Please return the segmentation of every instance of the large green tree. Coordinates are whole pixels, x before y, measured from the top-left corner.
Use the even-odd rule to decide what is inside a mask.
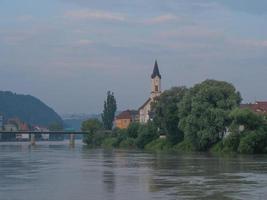
[[[101,122],[97,119],[89,119],[87,120],[82,123],[81,130],[87,132],[94,134],[103,127]]]
[[[154,112],[154,118],[153,120],[158,127],[166,134],[167,138],[171,144],[175,144],[182,141],[184,136],[183,132],[178,126],[180,119],[179,114],[178,116],[179,110],[179,104],[183,98],[187,90],[185,87],[174,87],[169,90],[164,91],[161,95],[157,100],[155,104],[152,105],[152,109]]]
[[[82,124],[81,130],[88,133],[84,134],[84,142],[88,145],[92,147],[99,145],[100,141],[102,141],[102,140],[98,139],[103,137],[102,135],[104,134],[98,134],[100,135],[96,136],[97,132],[103,128],[102,123],[97,119],[91,119],[84,121]]]
[[[189,141],[195,148],[195,150],[199,150],[204,151],[210,148],[214,144],[221,140],[223,136],[226,131],[226,127],[230,125],[229,114],[232,110],[240,104],[241,100],[240,93],[236,91],[235,87],[233,85],[226,82],[213,80],[208,80],[196,85],[187,92],[180,104],[180,109],[179,116],[181,119],[179,123],[179,127],[184,131],[185,136],[185,140]]]
[[[104,127],[107,130],[112,130],[114,118],[115,118],[115,115],[117,108],[116,100],[113,93],[109,91],[107,93],[107,98],[105,102],[104,103],[104,109],[102,115],[102,119]]]

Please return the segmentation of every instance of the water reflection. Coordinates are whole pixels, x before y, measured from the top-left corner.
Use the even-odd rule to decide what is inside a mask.
[[[25,143],[0,143],[0,199],[9,200],[33,200],[37,199],[48,200],[58,199],[71,200],[85,200],[89,199],[102,200],[162,199],[264,199],[267,194],[267,157],[262,155],[256,156],[245,156],[219,157],[208,154],[154,154],[137,151],[115,150],[88,149],[79,142],[74,149],[69,147],[67,142],[65,143],[41,143],[34,147],[31,147]]]

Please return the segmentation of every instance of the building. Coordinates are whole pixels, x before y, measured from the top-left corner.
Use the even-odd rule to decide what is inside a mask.
[[[40,132],[44,132],[44,133],[41,134],[40,137],[41,140],[49,140],[50,136],[49,134],[45,133],[46,132],[49,132],[49,129],[44,127],[38,126],[33,126],[33,130],[36,131]]]
[[[30,130],[28,124],[27,125],[24,121],[23,123],[19,118],[13,118],[8,120],[6,125],[5,126],[5,130],[10,131],[28,131]],[[21,140],[28,140],[30,137],[30,135],[28,134],[16,134],[16,139]]]
[[[147,123],[151,118],[151,112],[150,114],[151,108],[151,103],[155,101],[156,97],[160,96],[162,92],[161,91],[161,77],[157,61],[155,61],[153,72],[151,76],[151,92],[150,96],[145,102],[139,109],[138,111],[139,113],[139,122],[142,123]]]
[[[242,109],[249,109],[254,112],[260,114],[267,114],[267,101],[256,101],[255,103],[245,104],[241,104],[240,107]]]
[[[115,120],[115,124],[116,128],[124,129],[128,128],[131,123],[134,122],[139,121],[138,112],[133,110],[127,110],[120,113],[120,114],[116,116]]]

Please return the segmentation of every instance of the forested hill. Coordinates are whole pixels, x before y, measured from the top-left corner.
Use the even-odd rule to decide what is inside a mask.
[[[33,125],[48,126],[55,123],[59,123],[62,124],[62,120],[60,116],[52,109],[38,99],[32,96],[28,95],[23,95],[17,94],[10,92],[6,92],[0,91],[0,112],[4,117],[6,119],[16,117],[20,118],[23,121],[29,124]]]

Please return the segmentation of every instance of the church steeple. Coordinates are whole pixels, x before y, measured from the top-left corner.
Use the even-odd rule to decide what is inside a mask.
[[[158,66],[157,60],[156,59],[154,66],[153,72],[151,76],[152,80],[153,79],[157,76],[161,79],[161,77]]]
[[[153,72],[151,76],[151,82],[152,80],[151,89],[151,99],[153,99],[161,94],[161,76],[160,74],[158,64],[156,59],[154,66]]]

